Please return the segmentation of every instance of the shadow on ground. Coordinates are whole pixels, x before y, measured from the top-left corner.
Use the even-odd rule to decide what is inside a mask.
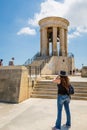
[[[69,130],[71,128],[68,128],[63,125],[62,124],[61,130]]]

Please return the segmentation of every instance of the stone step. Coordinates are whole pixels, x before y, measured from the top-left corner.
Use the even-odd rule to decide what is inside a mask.
[[[48,81],[44,80],[46,81],[41,81],[37,82],[35,86],[34,87],[33,91],[31,95],[32,98],[50,98],[48,99],[52,98],[50,99],[54,98],[53,99],[57,98],[57,85],[51,81]],[[72,82],[73,87],[74,85],[75,90],[75,94],[71,96],[72,98],[73,99],[77,99],[75,100],[79,99],[78,100],[82,99],[83,100],[87,100],[87,82]]]
[[[77,96],[85,96],[83,97],[87,96],[87,93],[77,92],[76,91],[74,95]]]
[[[38,84],[38,81],[36,85],[41,86],[42,86],[42,85],[46,87],[49,86],[56,86],[56,84],[52,82],[48,83],[49,82],[46,82],[42,83],[44,82],[39,82]],[[80,82],[78,82],[71,83],[73,86],[84,87],[82,86],[87,87],[87,82],[83,83],[84,82],[78,83]]]
[[[57,97],[57,95],[48,95],[44,94],[46,95],[38,94],[39,95],[35,94],[30,97],[32,98],[43,98],[48,99],[46,98],[51,99],[56,99]],[[71,99],[78,100],[87,100],[87,95],[86,97],[80,96],[71,96]]]
[[[57,94],[57,91],[48,91],[50,90],[46,91],[42,90],[44,91],[36,91],[36,90],[31,93],[33,94],[55,94],[53,95]]]
[[[79,92],[83,93],[87,93],[87,88],[81,88],[83,89],[77,88],[75,88],[75,92],[76,92],[80,93]]]
[[[57,86],[55,85],[56,86],[52,86],[48,85],[50,86],[44,85],[35,85],[34,88],[37,89],[41,89],[39,88],[44,89],[52,89],[57,90]],[[87,90],[87,87],[85,86],[80,86],[82,87],[78,86],[74,86],[75,90],[78,90],[76,89],[81,90]]]
[[[57,95],[54,95],[50,94],[52,95],[44,94],[34,94],[30,96],[33,98],[45,98],[52,99],[56,99],[57,97]]]
[[[55,84],[48,84],[50,85],[44,84],[36,84],[35,87],[41,87],[48,88],[46,87],[53,88],[57,88],[57,85]],[[87,88],[87,84],[82,86],[83,85],[76,84],[78,85],[71,85],[74,86],[76,88],[81,88],[79,89],[86,88]]]
[[[47,83],[45,84],[52,84],[50,83],[56,84],[52,82],[54,81],[50,80],[40,80],[42,81],[37,81],[38,84],[42,83],[40,84],[44,83],[43,84]],[[69,83],[74,84],[78,84],[76,83],[83,84],[87,84],[87,81],[82,82],[84,81],[72,81]]]
[[[78,100],[87,100],[87,95],[86,97],[80,96],[72,96],[71,99]]]
[[[57,87],[49,86],[45,87],[47,86],[35,86],[34,90],[40,91],[39,90],[52,91],[57,91]],[[75,87],[74,85],[75,92],[83,92],[87,93],[87,87],[77,87],[79,86]]]
[[[57,95],[57,91],[34,91],[33,90],[32,95],[36,94],[39,95],[39,94],[44,95],[51,95],[49,94],[53,95]],[[87,93],[75,92],[74,96],[75,95],[76,96],[81,96],[86,97],[87,95]],[[73,96],[74,95],[72,95],[72,96]]]
[[[42,89],[44,88],[37,88],[39,89],[35,88],[37,89],[33,90],[34,93],[41,93],[39,92],[43,93],[47,92],[48,93],[54,92],[55,94],[57,91],[57,89],[48,89],[50,88],[46,89],[48,88]],[[87,94],[87,88],[85,91],[85,88],[81,90],[77,89],[75,89],[75,93],[80,93]]]
[[[35,97],[42,98],[48,98],[51,99],[49,98],[53,99],[51,98],[56,99],[57,97],[57,95],[53,94],[34,94],[30,96],[33,98],[37,98]],[[78,96],[74,95],[76,96],[71,96],[73,100],[74,99],[87,99],[87,96],[84,96],[80,95],[82,96]]]

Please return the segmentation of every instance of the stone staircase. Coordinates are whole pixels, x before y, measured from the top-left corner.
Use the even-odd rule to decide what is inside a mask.
[[[34,85],[33,91],[31,95],[32,98],[45,98],[52,99],[56,99],[57,95],[57,88],[56,84],[51,81],[53,80],[45,80],[43,81],[38,81],[35,86]],[[87,100],[87,82],[79,82],[73,81],[70,83],[74,86],[75,90],[75,94],[71,96],[73,98],[71,99],[82,100]]]
[[[26,64],[26,68],[27,67],[29,71],[29,75],[37,75],[41,74],[41,70],[42,70],[46,63],[48,63],[51,57],[37,57],[37,58],[33,60],[30,64]]]

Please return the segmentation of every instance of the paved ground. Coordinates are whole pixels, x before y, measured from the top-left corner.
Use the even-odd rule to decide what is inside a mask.
[[[73,76],[69,76],[70,81],[81,82],[87,82],[87,77],[84,77],[84,78],[80,76],[76,75],[78,76],[75,75]],[[52,76],[50,77],[54,78],[58,75],[49,75],[48,77]],[[43,81],[46,80],[47,81],[47,79],[42,78],[41,80]],[[42,76],[45,77],[47,76]],[[49,81],[49,78],[48,80]],[[53,80],[53,79],[52,78],[52,80]]]
[[[56,119],[56,99],[49,99],[31,98],[21,103],[17,104],[12,104],[0,103],[0,130],[51,130],[51,128],[54,124]],[[83,101],[71,100],[70,106],[71,110],[72,120],[72,128],[71,126],[70,130],[87,130],[87,101]],[[63,109],[62,121],[62,125],[65,123],[65,113]],[[64,129],[63,126],[61,130],[68,130],[69,129]]]
[[[70,81],[81,82],[87,82],[87,77],[84,77],[84,78],[80,76],[69,76]]]

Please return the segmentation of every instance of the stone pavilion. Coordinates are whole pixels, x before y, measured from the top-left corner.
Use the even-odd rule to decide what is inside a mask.
[[[59,17],[47,17],[45,18],[44,18],[39,21],[40,31],[40,56],[43,57],[51,57],[50,60],[45,66],[41,72],[43,74],[57,74],[58,72],[58,71],[62,70],[66,70],[69,74],[72,73],[75,68],[74,63],[74,56],[71,52],[69,55],[68,50],[67,36],[68,31],[69,21],[67,19]]]

